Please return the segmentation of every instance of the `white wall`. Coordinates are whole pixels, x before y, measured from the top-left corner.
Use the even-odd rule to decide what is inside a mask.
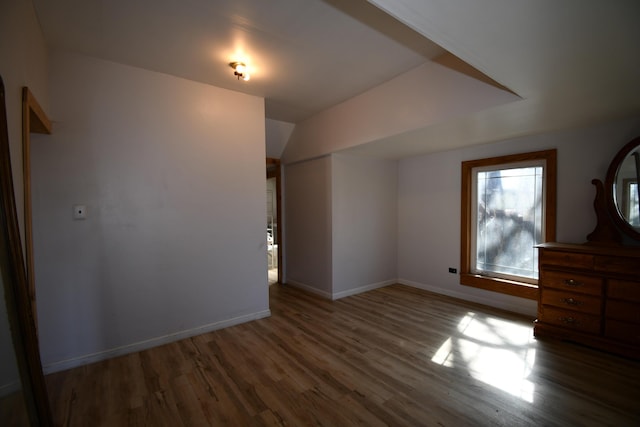
[[[55,124],[51,140],[33,147],[34,235],[37,292],[43,366],[49,372],[151,346],[193,334],[268,315],[265,224],[265,127],[263,99],[140,69],[55,51],[51,58],[51,116]],[[72,220],[73,204],[87,205],[87,220]]]
[[[265,119],[266,141],[266,156],[269,158],[274,158],[279,159],[283,152],[295,127],[295,124],[271,119]]]
[[[27,85],[45,111],[49,111],[49,97],[47,76],[48,68],[48,60],[47,49],[32,4],[30,0],[3,0],[0,4],[0,73],[4,81],[6,96],[8,127],[16,201],[21,230],[24,230],[23,223],[22,137],[22,87]]]
[[[26,86],[30,88],[43,108],[48,112],[47,59],[46,48],[31,1],[27,0],[2,0],[0,4],[0,70],[4,83],[12,167],[18,217],[23,231],[23,190],[22,167],[22,87]],[[19,377],[14,355],[5,304],[3,286],[0,289],[0,397],[3,393],[14,391],[18,386]]]
[[[4,397],[20,388],[20,377],[12,340],[9,320],[5,303],[5,298],[4,285],[2,275],[0,275],[0,358],[0,398]]]
[[[298,163],[286,165],[284,169],[284,184],[285,188],[284,209],[286,282],[331,299],[332,286],[331,229],[331,157],[322,157]]]
[[[332,154],[332,264],[333,268],[332,295],[334,299],[393,283],[397,276],[397,162],[342,154]]]
[[[453,296],[490,305],[533,315],[536,309],[536,302],[460,285],[458,275],[448,273],[448,267],[459,268],[460,252],[460,166],[462,161],[530,151],[558,148],[557,205],[557,240],[563,242],[582,243],[595,226],[595,215],[592,204],[596,192],[590,180],[597,178],[604,180],[607,168],[617,151],[627,142],[640,133],[640,119],[632,119],[595,127],[531,136],[460,150],[404,159],[399,162],[398,227],[398,276],[401,282]]]
[[[285,238],[286,282],[330,299],[335,299],[394,283],[396,278],[397,250],[397,162],[342,154],[327,156],[285,166]]]

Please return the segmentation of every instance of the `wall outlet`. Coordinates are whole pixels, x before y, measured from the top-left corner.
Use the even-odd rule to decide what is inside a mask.
[[[73,218],[77,220],[86,219],[87,215],[86,209],[86,205],[73,205]]]
[[[451,267],[447,270],[450,272],[448,273],[457,274],[457,269],[455,268],[451,268]]]

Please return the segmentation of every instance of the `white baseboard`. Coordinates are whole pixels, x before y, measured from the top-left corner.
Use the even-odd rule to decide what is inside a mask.
[[[454,291],[421,283],[404,279],[398,279],[397,283],[452,297],[455,298],[480,304],[508,311],[535,317],[536,315],[536,308],[531,306],[531,303],[527,300],[515,297],[511,297],[511,301],[507,302],[489,298],[482,297]]]
[[[131,353],[145,350],[198,335],[259,319],[271,316],[270,310],[265,310],[213,323],[187,330],[115,348],[78,357],[57,362],[49,363],[43,366],[44,374],[52,373],[69,369]]]
[[[330,300],[335,300],[365,292],[371,290],[387,286],[398,282],[395,279],[362,286],[337,293],[333,293],[327,292],[294,280],[288,280],[286,283],[291,286]]]
[[[0,399],[20,390],[21,388],[21,384],[19,380],[16,380],[9,383],[2,385],[0,385]]]
[[[332,295],[332,299],[335,300],[365,292],[387,286],[397,283],[397,280],[393,279],[394,280],[389,280],[362,286],[344,291],[339,292]]]
[[[287,280],[286,284],[291,286],[305,291],[319,296],[326,299],[333,299],[330,293],[316,288],[306,284],[293,280]]]

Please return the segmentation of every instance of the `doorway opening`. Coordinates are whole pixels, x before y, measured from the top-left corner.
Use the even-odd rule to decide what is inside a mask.
[[[281,243],[281,225],[280,214],[281,210],[280,163],[278,159],[267,158],[266,163],[266,171],[267,179],[266,183],[267,201],[267,231],[266,235],[267,243],[267,255],[268,281],[269,285],[277,283],[281,283],[282,276],[281,259],[282,250]]]

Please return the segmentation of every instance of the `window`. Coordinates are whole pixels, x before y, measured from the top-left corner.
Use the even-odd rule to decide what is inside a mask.
[[[639,204],[639,199],[638,182],[634,179],[624,179],[623,182],[623,204],[622,202],[623,215],[629,224],[633,227],[640,227]]]
[[[461,269],[461,284],[532,299],[537,299],[538,262],[536,244],[555,240],[556,166],[556,150],[535,152],[462,162]]]

